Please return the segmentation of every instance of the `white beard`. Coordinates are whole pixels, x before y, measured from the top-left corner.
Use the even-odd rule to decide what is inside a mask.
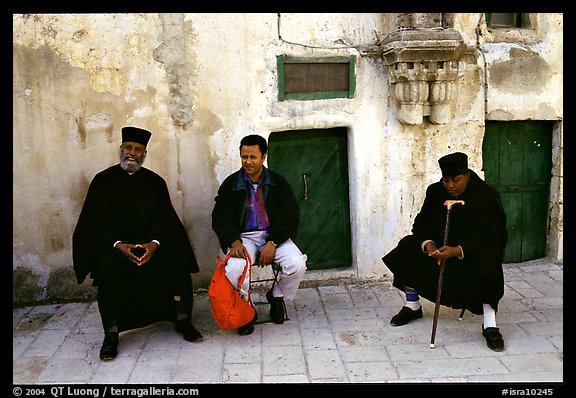
[[[121,168],[130,174],[132,174],[138,171],[144,162],[146,157],[144,154],[141,158],[135,157],[135,161],[127,160],[128,156],[122,154],[122,152],[120,149],[120,164]]]

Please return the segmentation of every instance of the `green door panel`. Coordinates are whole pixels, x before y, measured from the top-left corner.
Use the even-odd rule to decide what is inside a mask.
[[[551,146],[552,126],[551,122],[530,121],[508,122],[487,121],[483,147],[483,166],[486,182],[500,192],[507,219],[507,229],[509,236],[504,258],[504,262],[518,262],[545,257],[546,251],[549,193],[551,174]]]
[[[505,251],[504,262],[511,263],[522,261],[522,219],[523,215],[522,208],[522,195],[510,192],[500,192],[504,210],[506,216],[508,239]]]
[[[335,129],[273,132],[269,138],[268,166],[283,175],[292,186],[300,207],[301,221],[299,229],[294,241],[308,257],[307,265],[309,269],[320,269],[346,267],[351,266],[351,245],[347,148],[347,128],[333,128]]]
[[[545,256],[546,252],[548,210],[548,194],[547,190],[544,192],[539,190],[532,192],[525,192],[523,196],[523,222],[522,227],[524,232],[522,238],[522,261],[533,259],[541,258]]]

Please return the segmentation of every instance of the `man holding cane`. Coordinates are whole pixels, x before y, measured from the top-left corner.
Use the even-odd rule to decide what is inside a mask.
[[[496,323],[496,312],[504,291],[502,263],[507,238],[506,219],[498,192],[487,184],[472,170],[468,169],[468,157],[465,153],[457,152],[441,157],[438,162],[442,173],[441,180],[428,186],[425,199],[421,209],[414,221],[411,234],[401,239],[396,248],[381,258],[394,275],[393,286],[405,292],[406,304],[391,320],[392,326],[401,326],[424,316],[419,301],[420,296],[433,302],[440,301],[437,305],[466,310],[478,315],[483,315],[482,333],[489,348],[495,351],[504,351],[504,342]],[[439,281],[441,269],[443,277]]]

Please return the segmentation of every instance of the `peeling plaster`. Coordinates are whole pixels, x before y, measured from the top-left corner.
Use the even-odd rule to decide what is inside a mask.
[[[510,59],[506,61],[494,63],[489,69],[489,84],[498,90],[518,94],[525,94],[533,92],[539,92],[547,87],[548,63],[539,56],[530,54],[529,52],[512,49]],[[512,57],[512,53],[517,54]],[[514,70],[514,74],[509,72]]]
[[[492,120],[507,121],[514,120],[514,114],[511,113],[501,109],[497,109],[488,113],[486,117],[487,120]]]
[[[184,14],[160,14],[162,25],[162,43],[154,50],[154,59],[164,64],[167,74],[169,87],[171,116],[175,124],[186,129],[189,127],[193,120],[193,96],[191,92],[190,83],[189,67],[187,63],[186,44],[187,36],[193,36],[194,33],[185,31]]]

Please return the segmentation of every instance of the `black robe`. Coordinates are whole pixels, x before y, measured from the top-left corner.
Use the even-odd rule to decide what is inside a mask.
[[[80,285],[89,274],[95,287],[100,285],[99,277],[107,263],[122,261],[123,270],[129,270],[130,276],[122,275],[123,296],[121,316],[118,320],[119,330],[126,330],[144,326],[160,320],[175,320],[172,286],[167,286],[167,278],[178,278],[184,300],[191,302],[193,293],[192,289],[191,274],[200,271],[186,231],[172,204],[165,180],[151,170],[142,167],[131,176],[117,164],[96,174],[89,187],[73,236],[73,264],[77,281]],[[128,243],[147,243],[155,239],[161,243],[150,262],[139,267],[125,259],[113,246],[116,241]],[[175,268],[171,255],[179,263]]]
[[[441,181],[431,184],[427,189],[423,205],[413,224],[412,234],[401,239],[396,248],[381,258],[394,275],[393,286],[401,290],[408,286],[414,288],[421,296],[435,303],[440,268],[436,260],[422,251],[421,244],[426,240],[433,240],[438,247],[443,246],[447,209],[444,205],[445,200],[456,199],[464,200],[465,204],[452,206],[449,224],[448,246],[462,246],[465,259],[451,258],[445,261],[445,266],[440,304],[457,309],[464,308],[475,314],[483,314],[482,304],[489,304],[496,310],[504,292],[504,281],[502,265],[505,246],[507,241],[506,218],[498,192],[483,181],[474,171],[470,170],[470,178],[465,192],[458,199],[449,196]]]

